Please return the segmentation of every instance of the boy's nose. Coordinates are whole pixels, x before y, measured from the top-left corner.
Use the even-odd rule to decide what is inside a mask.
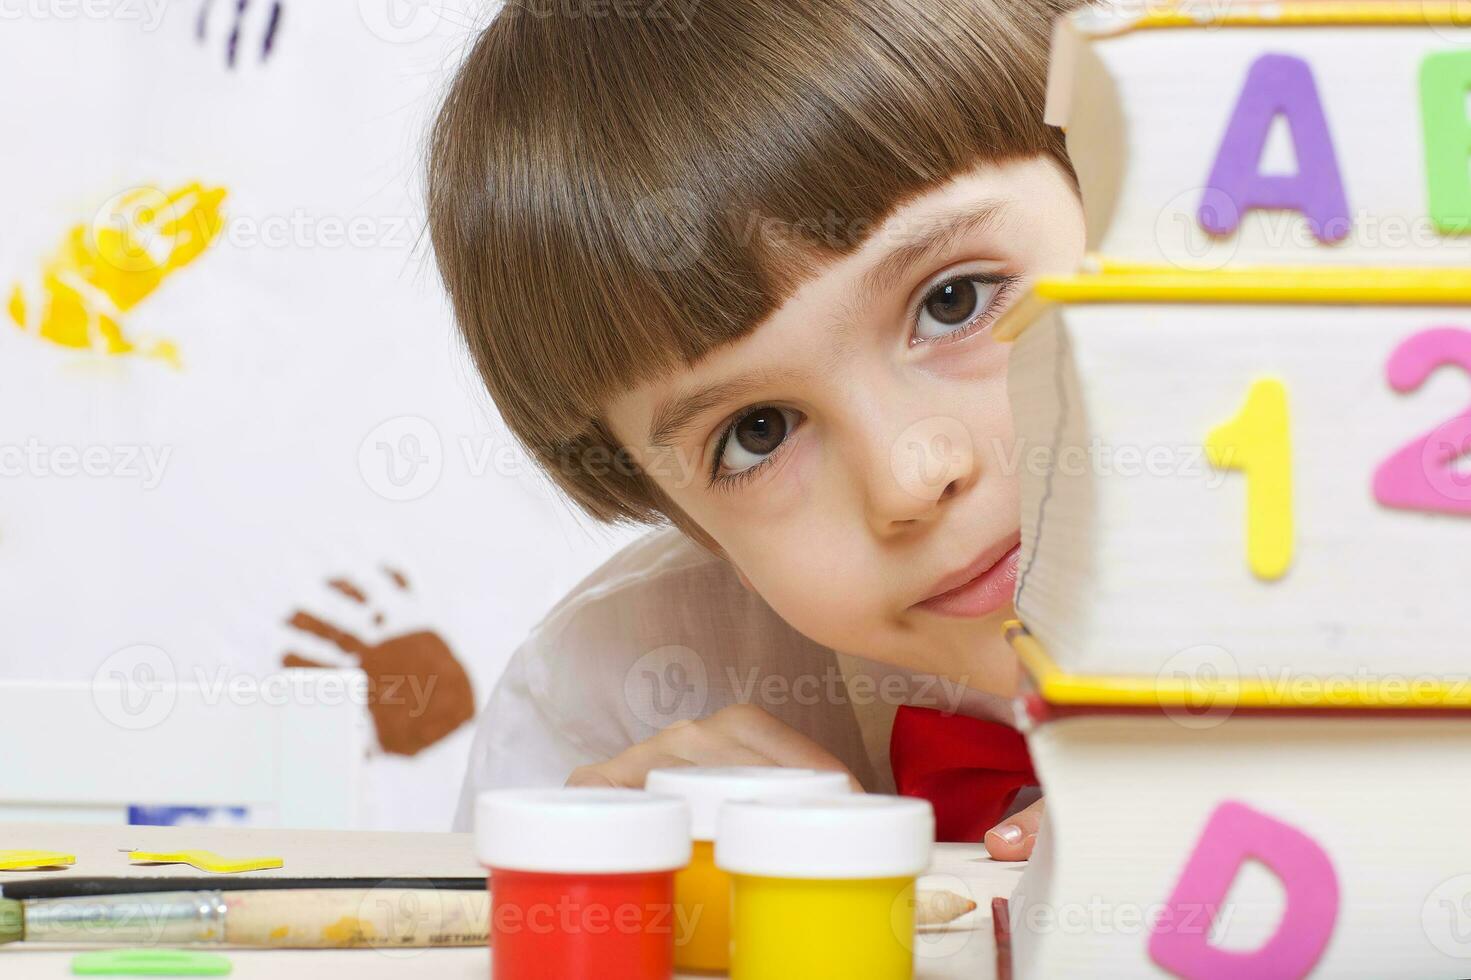
[[[969,429],[956,418],[932,415],[910,424],[891,439],[888,446],[874,446],[868,492],[870,516],[876,532],[887,534],[932,517],[939,513],[944,503],[963,493],[974,481],[978,473],[977,453]]]

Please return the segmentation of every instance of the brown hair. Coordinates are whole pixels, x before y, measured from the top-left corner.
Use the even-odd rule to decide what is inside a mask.
[[[508,426],[563,489],[596,518],[650,521],[677,514],[598,422],[607,399],[747,333],[780,306],[818,261],[849,254],[895,206],[981,163],[1046,153],[1067,165],[1060,135],[1041,121],[1051,20],[1077,0],[511,0],[478,39],[454,80],[431,134],[428,175],[428,226],[440,271],[470,352]],[[796,246],[751,231],[771,227],[805,230]]]

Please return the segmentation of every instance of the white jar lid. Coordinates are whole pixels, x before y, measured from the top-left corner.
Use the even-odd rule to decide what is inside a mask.
[[[912,876],[927,871],[934,837],[933,807],[925,800],[894,796],[855,794],[821,798],[760,800],[727,803],[720,812],[716,842],[716,865],[732,873],[786,878],[849,879]]]
[[[475,844],[477,859],[488,868],[531,872],[604,874],[670,871],[687,866],[691,853],[689,807],[683,800],[632,789],[594,788],[503,790],[483,792],[476,799]]]
[[[828,796],[848,794],[852,788],[848,776],[841,772],[794,768],[753,766],[680,767],[651,771],[647,777],[646,788],[650,791],[681,797],[690,804],[692,819],[692,836],[699,841],[715,840],[717,817],[721,806],[728,801],[739,800]]]

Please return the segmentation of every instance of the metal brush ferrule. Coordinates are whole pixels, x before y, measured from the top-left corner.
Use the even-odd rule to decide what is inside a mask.
[[[221,891],[213,890],[29,900],[24,903],[25,941],[77,943],[124,943],[135,945],[220,943],[224,941],[227,909]]]

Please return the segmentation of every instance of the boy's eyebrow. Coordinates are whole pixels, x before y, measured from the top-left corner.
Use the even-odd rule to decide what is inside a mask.
[[[861,277],[854,308],[861,309],[872,302],[873,298],[891,288],[908,269],[948,249],[956,240],[997,224],[1004,218],[1008,201],[1000,200],[986,200],[975,205],[939,213],[926,220],[924,230],[908,239],[887,255]]]
[[[659,405],[653,414],[650,425],[649,443],[652,448],[667,448],[673,446],[687,428],[701,415],[712,407],[728,400],[735,399],[765,383],[765,379],[741,378],[699,389],[688,394],[672,398]]]

